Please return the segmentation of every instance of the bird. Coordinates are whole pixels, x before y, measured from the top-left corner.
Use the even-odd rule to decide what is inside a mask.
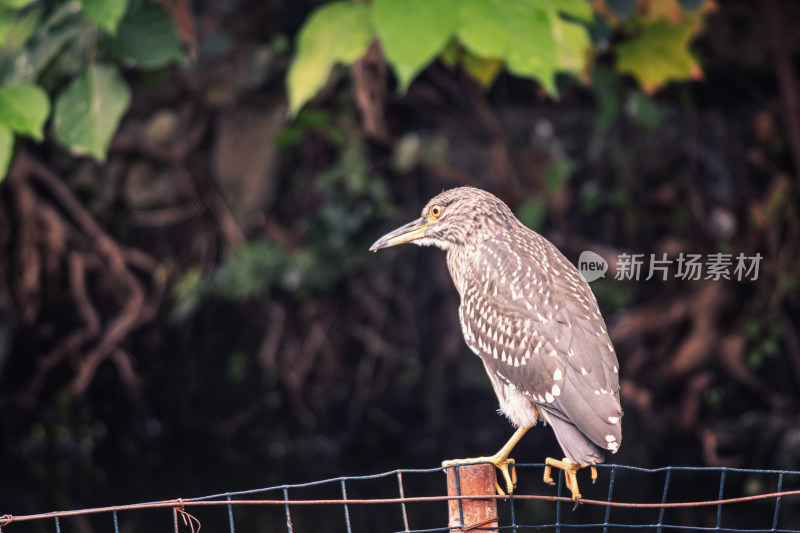
[[[546,238],[522,224],[504,202],[487,191],[472,187],[457,187],[438,194],[425,205],[420,217],[382,236],[370,248],[371,252],[405,243],[437,247],[445,251],[448,270],[460,297],[458,313],[465,344],[481,359],[499,401],[500,411],[517,430],[503,447],[492,456],[443,461],[445,467],[474,463],[492,463],[502,473],[509,495],[517,484],[514,460],[508,456],[525,433],[540,421],[551,427],[564,454],[563,460],[546,457],[543,479],[553,485],[552,466],[564,471],[567,486],[576,505],[581,497],[576,472],[588,465],[593,482],[597,479],[596,464],[604,462],[607,452],[616,453],[622,442],[618,360],[593,292],[576,267]],[[505,493],[499,484],[495,485],[499,494]]]

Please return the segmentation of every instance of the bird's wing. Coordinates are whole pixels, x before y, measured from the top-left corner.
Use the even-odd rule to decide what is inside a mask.
[[[575,268],[543,237],[552,261],[567,263],[537,266],[527,254],[522,262],[512,246],[497,245],[474,256],[468,267],[472,270],[466,278],[473,280],[463,291],[460,312],[465,338],[469,346],[484,359],[487,368],[503,381],[512,385],[549,414],[571,423],[600,448],[616,451],[621,442],[618,363],[596,303],[590,290]]]

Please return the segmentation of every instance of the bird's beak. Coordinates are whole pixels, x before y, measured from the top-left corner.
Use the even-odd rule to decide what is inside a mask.
[[[380,249],[414,241],[425,236],[424,233],[426,228],[433,223],[424,218],[420,218],[396,229],[388,233],[373,243],[369,250],[374,252]]]

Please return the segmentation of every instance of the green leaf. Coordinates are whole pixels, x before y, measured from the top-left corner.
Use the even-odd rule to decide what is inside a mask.
[[[88,154],[101,161],[105,159],[109,142],[117,128],[120,118],[128,108],[131,97],[128,85],[114,66],[90,64],[84,72],[59,94],[55,105],[54,122],[56,136],[74,154],[79,155]]]
[[[351,63],[363,55],[373,37],[373,29],[368,5],[345,2],[334,2],[322,6],[313,12],[305,23],[298,36],[295,54],[287,75],[287,90],[290,104],[289,109],[292,116],[324,86],[334,65],[338,63]]]
[[[567,159],[553,163],[546,172],[546,190],[548,194],[553,194],[561,190],[569,179],[577,169],[578,166],[576,162],[570,159]]]
[[[13,153],[14,147],[14,134],[9,128],[2,124],[0,124],[0,184],[5,179]]]
[[[462,0],[459,4],[459,23],[458,34],[465,46],[477,55],[484,57],[494,57],[504,60],[510,73],[521,77],[534,78],[551,94],[555,94],[556,50],[551,27],[549,14],[545,7],[531,0],[514,2],[503,0]]]
[[[36,27],[35,32],[26,40],[25,47],[15,54],[8,70],[2,78],[2,85],[17,85],[35,82],[42,70],[52,63],[54,59],[70,41],[84,34],[86,29],[80,22],[80,6],[77,2],[71,1],[61,4],[48,14],[44,21]]]
[[[86,17],[96,23],[110,34],[115,34],[119,24],[128,7],[128,0],[80,0]]]
[[[489,58],[491,59],[482,58],[468,51],[462,56],[462,65],[466,73],[475,80],[485,89],[490,88],[496,78],[502,70],[503,64],[501,60]]]
[[[554,11],[585,22],[591,22],[594,18],[594,13],[590,3],[586,0],[549,0]]]
[[[553,37],[556,44],[557,66],[560,71],[567,72],[579,77],[584,73],[591,43],[590,37],[586,27],[576,23],[568,21],[555,12],[550,12],[550,20],[553,30]]]
[[[596,181],[588,181],[581,186],[578,193],[580,210],[585,214],[589,215],[595,213],[599,207],[602,199],[600,189]]]
[[[637,90],[630,95],[626,102],[626,111],[637,121],[644,127],[651,132],[657,128],[662,121],[665,115],[664,110],[651,98],[645,94]]]
[[[24,13],[12,14],[4,11],[0,7],[0,48],[20,49],[40,25],[43,9],[39,7],[30,10],[26,10]]]
[[[465,46],[476,54],[483,57],[507,57],[513,39],[510,33],[514,31],[520,31],[518,27],[507,27],[507,21],[511,3],[507,4],[501,0],[460,0],[459,7],[458,36]]]
[[[645,91],[651,94],[672,80],[684,80],[698,76],[699,66],[688,48],[692,33],[691,22],[675,25],[663,20],[659,20],[643,29],[641,34],[630,41],[618,44],[616,52],[618,70],[633,75]]]
[[[47,93],[38,86],[31,84],[26,84],[0,88],[0,122],[12,130],[20,134],[27,135],[40,142],[43,138],[42,128],[50,113],[51,107]]]
[[[155,69],[163,67],[174,61],[180,63],[185,61],[177,28],[174,19],[164,8],[152,1],[139,0],[132,3],[128,11],[118,25],[116,35],[111,42],[111,48],[118,55],[128,60],[137,66],[144,69]]]
[[[373,7],[373,19],[376,31],[380,38],[382,50],[398,78],[401,91],[405,91],[413,79],[435,58],[441,53],[452,37],[456,28],[458,4],[455,0],[375,0]]]
[[[5,48],[8,40],[8,35],[17,22],[15,17],[3,8],[0,5],[0,49]]]
[[[590,42],[586,28],[572,21],[563,19],[560,12],[582,20],[592,16],[583,0],[561,0],[550,2],[542,2],[538,0],[460,0],[459,7],[458,35],[465,47],[479,56],[497,58],[504,61],[509,72],[517,76],[536,79],[551,95],[556,95],[555,76],[558,70],[579,73],[583,71]]]
[[[442,63],[449,69],[454,69],[457,67],[462,51],[457,41],[455,40],[451,40],[442,52],[439,58]]]
[[[595,121],[595,128],[599,131],[603,132],[612,124],[619,114],[621,106],[620,88],[621,82],[621,78],[609,69],[601,66],[596,66],[593,71],[592,78],[594,93],[597,101]]]
[[[519,220],[526,226],[534,230],[540,229],[544,221],[546,213],[546,209],[543,199],[536,198],[525,202],[518,208],[516,215]]]
[[[658,20],[669,21],[677,23],[684,19],[684,12],[678,0],[641,0],[639,3],[639,9],[637,13],[638,20],[646,26]]]
[[[0,0],[0,7],[2,7],[13,10],[18,10],[26,7],[37,0]]]

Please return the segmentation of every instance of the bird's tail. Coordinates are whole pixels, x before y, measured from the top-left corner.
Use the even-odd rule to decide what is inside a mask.
[[[562,449],[567,459],[572,462],[584,465],[595,463],[603,463],[605,458],[605,451],[588,438],[573,424],[557,416],[548,413],[547,421],[551,426]]]

